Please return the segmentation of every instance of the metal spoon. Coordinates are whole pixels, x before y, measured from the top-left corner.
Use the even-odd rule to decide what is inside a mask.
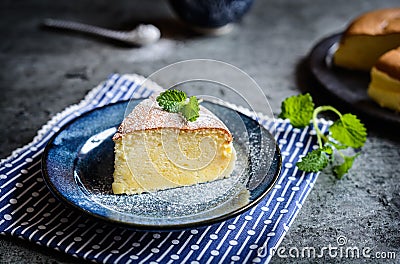
[[[156,27],[152,25],[148,25],[140,24],[134,29],[130,31],[119,31],[107,29],[91,25],[89,25],[77,22],[54,19],[46,19],[43,21],[43,25],[48,27],[55,28],[64,29],[87,33],[112,39],[117,40],[124,42],[128,44],[141,46],[150,44],[155,42],[159,39],[161,35],[160,30]]]

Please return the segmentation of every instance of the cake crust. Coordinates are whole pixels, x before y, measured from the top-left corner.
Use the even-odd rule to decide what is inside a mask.
[[[204,107],[200,105],[199,118],[193,122],[186,121],[180,113],[171,113],[163,110],[158,104],[155,99],[155,95],[149,98],[144,100],[136,106],[134,110],[124,119],[113,138],[114,141],[121,139],[125,135],[137,131],[149,130],[167,128],[195,131],[195,130],[214,129],[222,131],[225,135],[227,144],[228,143],[232,142],[232,135],[222,121],[216,118],[214,114]]]
[[[387,8],[373,11],[365,13],[354,20],[348,27],[344,34],[349,36],[350,35],[370,35],[374,36],[378,35],[399,34],[400,32],[400,8]]]
[[[375,65],[376,68],[381,71],[384,72],[391,77],[395,79],[400,80],[400,47],[397,48],[389,51],[380,57]]]

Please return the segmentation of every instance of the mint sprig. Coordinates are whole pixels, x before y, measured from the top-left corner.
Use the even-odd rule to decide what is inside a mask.
[[[196,97],[195,96],[191,96],[189,99],[189,102],[183,105],[180,112],[182,113],[182,114],[188,121],[192,122],[196,120],[199,116],[199,112],[200,108],[199,107],[199,103]]]
[[[160,93],[160,94],[156,99],[156,100],[161,107],[166,111],[175,113],[179,112],[179,111],[185,102],[187,98],[187,96],[183,91],[177,90],[167,90],[167,91]]]
[[[299,169],[304,171],[311,172],[317,172],[322,170],[328,165],[329,161],[329,159],[326,152],[322,151],[322,149],[316,149],[312,151],[311,151],[296,164]]]
[[[366,129],[359,119],[355,115],[351,114],[345,114],[343,115],[338,115],[341,117],[329,128],[330,134],[331,132],[333,138],[337,139],[341,144],[354,148],[359,148],[363,146],[366,140],[367,132],[366,134]]]
[[[191,122],[195,121],[199,116],[199,109],[200,111],[198,99],[194,96],[191,96],[188,100],[186,93],[180,90],[172,89],[173,90],[168,90],[161,93],[156,99],[159,105],[163,110],[174,113],[181,113],[185,119]]]
[[[307,94],[290,97],[283,101],[281,107],[282,112],[279,117],[284,118],[288,118],[293,126],[300,128],[309,125],[311,120],[316,132],[319,148],[310,152],[296,164],[300,170],[308,172],[315,172],[323,170],[328,164],[332,162],[334,153],[338,153],[344,161],[340,164],[333,167],[333,171],[340,180],[351,168],[355,159],[359,154],[352,156],[345,155],[342,150],[350,148],[360,148],[365,144],[367,136],[367,132],[363,123],[353,114],[342,114],[335,108],[331,106],[320,106],[314,109],[314,104],[311,95]],[[328,135],[323,134],[319,128],[317,123],[317,119],[319,114],[328,111],[334,112],[339,118],[330,126]]]
[[[356,155],[352,156],[342,156],[343,158],[343,163],[339,165],[333,167],[333,170],[337,177],[340,179],[347,173],[352,166],[355,159],[359,154],[358,152]]]
[[[288,98],[282,102],[281,109],[281,114],[278,116],[283,119],[288,118],[293,126],[294,127],[304,127],[308,125],[312,117],[314,106],[311,95],[309,94],[305,94],[303,95],[293,96]]]

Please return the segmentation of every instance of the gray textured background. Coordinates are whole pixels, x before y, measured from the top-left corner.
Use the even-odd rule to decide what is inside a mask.
[[[15,149],[31,141],[37,131],[46,121],[69,105],[79,102],[89,90],[112,73],[138,73],[146,76],[171,63],[192,58],[207,58],[221,60],[232,64],[247,72],[267,94],[274,113],[278,113],[281,101],[288,96],[313,88],[318,88],[308,76],[304,59],[314,44],[322,38],[343,30],[349,21],[362,12],[377,8],[395,6],[399,0],[291,0],[267,1],[257,0],[251,11],[230,34],[219,37],[202,37],[191,33],[175,20],[171,11],[165,1],[146,1],[122,0],[112,3],[108,1],[65,1],[32,0],[28,1],[0,1],[0,64],[2,68],[0,75],[1,98],[0,103],[0,157],[5,158]],[[338,181],[327,171],[322,173],[294,223],[281,245],[287,247],[310,247],[321,248],[330,244],[335,245],[337,237],[341,235],[348,237],[348,245],[371,248],[375,251],[394,251],[397,255],[397,260],[373,260],[377,263],[400,263],[400,257],[400,144],[398,133],[383,132],[380,126],[372,124],[362,156],[356,160],[353,170],[345,179]],[[162,29],[163,39],[152,47],[132,48],[78,34],[70,34],[41,29],[38,25],[46,17],[70,19],[112,28],[132,28],[139,21],[154,23]],[[80,262],[71,257],[14,238],[0,237],[0,262],[51,263],[75,263]],[[273,263],[309,262],[309,259],[285,259],[274,256]],[[364,260],[326,258],[326,262],[364,262]],[[336,104],[315,91],[317,101]]]

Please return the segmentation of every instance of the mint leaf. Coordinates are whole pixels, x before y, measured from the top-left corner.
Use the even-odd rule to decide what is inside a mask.
[[[181,113],[185,119],[192,122],[196,120],[199,116],[199,103],[196,97],[192,95],[187,101],[187,96],[185,92],[178,90],[168,90],[161,93],[156,99],[159,105],[163,110],[174,113]]]
[[[307,93],[308,94],[293,96],[288,98],[283,101],[281,105],[281,114],[278,116],[283,119],[288,118],[293,127],[303,127],[307,126],[312,118],[313,113],[314,109],[314,104],[311,95]]]
[[[364,126],[356,116],[352,114],[345,114],[340,117],[329,129],[331,133],[332,137],[341,143],[349,147],[358,148],[363,146],[366,140],[367,134],[366,129]]]
[[[185,102],[187,95],[182,91],[177,90],[173,89],[175,90],[167,90],[161,93],[160,94],[156,99],[156,100],[161,108],[166,111],[175,113],[179,111]]]
[[[333,154],[333,149],[329,146],[325,146],[319,149],[323,152],[324,152],[329,155]]]
[[[183,106],[180,111],[182,114],[187,120],[192,122],[196,120],[199,116],[199,110],[200,110],[198,101],[196,97],[195,96],[191,96],[189,99],[189,103],[188,103],[184,105]]]
[[[350,157],[343,155],[340,150],[351,148],[357,148],[361,147],[365,144],[367,136],[367,132],[365,127],[355,115],[349,114],[342,115],[337,109],[330,105],[320,106],[314,109],[314,104],[309,93],[290,97],[283,101],[281,107],[281,113],[279,117],[284,118],[288,118],[293,127],[304,127],[308,125],[312,119],[318,142],[319,148],[308,153],[297,165],[300,170],[311,172],[318,172],[325,168],[328,164],[333,162],[335,158],[333,154],[335,150],[343,157],[344,161],[341,165],[333,167],[333,169],[338,178],[342,178],[352,166],[356,156]],[[330,135],[325,135],[318,126],[318,114],[327,111],[331,111],[338,115],[339,119],[329,128]]]
[[[344,160],[344,162],[340,165],[334,167],[333,170],[336,176],[340,179],[344,178],[343,177],[349,170],[352,166],[355,159],[359,154],[357,154],[353,156],[343,156]]]
[[[301,161],[296,164],[299,169],[308,172],[317,172],[322,170],[328,165],[329,161],[329,159],[326,153],[321,149],[315,149],[307,154],[305,157],[303,157]]]

